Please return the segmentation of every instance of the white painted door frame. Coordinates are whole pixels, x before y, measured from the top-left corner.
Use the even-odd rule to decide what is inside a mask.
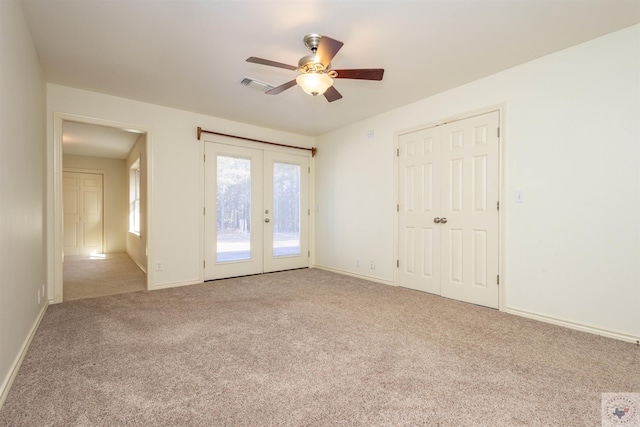
[[[50,302],[60,304],[63,300],[63,225],[64,221],[62,203],[63,188],[62,184],[63,168],[63,148],[62,143],[64,122],[68,121],[105,126],[126,130],[133,130],[147,135],[146,144],[147,168],[146,172],[147,182],[147,233],[146,237],[148,252],[147,266],[154,265],[152,208],[153,204],[152,181],[152,137],[150,129],[128,123],[118,122],[59,112],[54,112],[53,125],[54,134],[53,139],[52,165],[53,171],[53,187],[48,189],[48,198],[53,201],[53,217],[48,219],[47,225],[53,229],[53,235],[47,234],[53,240],[47,247],[48,270],[47,274],[49,282],[53,284],[53,289],[50,288],[48,293]],[[147,289],[151,289],[154,282],[154,268],[147,268]],[[48,220],[52,218],[52,224]]]
[[[446,119],[415,126],[410,128],[399,130],[394,133],[394,154],[399,150],[399,139],[401,135],[443,125],[450,122],[462,120],[478,116],[497,111],[499,115],[499,127],[500,131],[499,142],[498,166],[499,170],[499,207],[498,215],[499,219],[498,234],[498,253],[499,291],[499,310],[503,311],[506,306],[506,296],[507,292],[506,285],[507,281],[504,269],[506,253],[505,246],[506,203],[503,203],[503,194],[506,187],[505,176],[506,141],[504,128],[506,112],[504,103],[484,108],[450,117]],[[395,243],[394,254],[394,260],[399,260],[399,212],[394,205],[394,239]],[[394,155],[394,186],[396,205],[399,200],[399,157]],[[394,284],[399,287],[398,276],[398,268],[394,269]]]

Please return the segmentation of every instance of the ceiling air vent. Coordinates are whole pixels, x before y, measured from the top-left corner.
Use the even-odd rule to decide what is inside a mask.
[[[243,77],[243,78],[240,82],[241,85],[257,90],[264,92],[266,92],[274,88],[275,87],[264,82],[247,77]]]

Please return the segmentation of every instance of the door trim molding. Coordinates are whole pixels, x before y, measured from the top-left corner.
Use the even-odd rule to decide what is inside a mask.
[[[500,205],[498,213],[498,245],[499,249],[498,260],[498,270],[500,278],[498,304],[499,311],[505,311],[506,307],[507,283],[507,277],[505,269],[506,261],[506,248],[505,229],[507,221],[507,207],[503,200],[503,195],[506,188],[506,139],[505,125],[506,121],[506,103],[501,103],[488,106],[429,122],[398,130],[393,133],[394,141],[393,150],[394,164],[393,168],[394,174],[394,204],[397,205],[399,198],[398,188],[399,158],[396,154],[399,147],[399,139],[401,135],[421,130],[439,126],[449,123],[474,117],[497,111],[499,115],[498,124],[500,131],[499,140],[498,167],[499,181],[498,198]],[[393,205],[394,217],[393,225],[394,229],[394,265],[399,258],[399,213]],[[398,268],[395,267],[393,273],[393,284],[398,287]]]
[[[135,131],[146,134],[147,178],[147,231],[146,235],[148,255],[147,262],[148,266],[154,265],[153,237],[152,192],[153,161],[152,154],[152,133],[150,129],[128,123],[118,122],[60,112],[53,112],[53,158],[49,160],[52,171],[53,188],[47,191],[48,205],[53,207],[52,222],[53,233],[48,235],[53,241],[47,246],[48,276],[50,281],[48,295],[52,296],[50,303],[61,303],[63,299],[63,229],[62,198],[63,148],[62,144],[63,134],[63,125],[65,121],[70,121],[87,124],[91,124]],[[153,289],[154,277],[154,268],[147,268],[147,289]]]

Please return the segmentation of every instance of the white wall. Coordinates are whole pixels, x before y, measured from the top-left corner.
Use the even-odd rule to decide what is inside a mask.
[[[87,156],[72,155],[64,154],[63,159],[63,167],[75,169],[102,170],[106,172],[104,183],[103,204],[104,216],[103,221],[104,233],[105,253],[126,252],[126,234],[128,226],[128,177],[125,170],[126,163],[125,159],[117,159]]]
[[[395,270],[395,236],[394,132],[424,124],[431,124],[472,111],[500,104],[505,106],[503,137],[504,172],[502,206],[505,251],[502,255],[504,310],[630,340],[640,339],[640,26],[637,25],[536,60],[455,89],[332,132],[319,138],[316,160],[316,265],[355,274],[368,275],[379,281],[393,283]],[[514,204],[515,189],[525,191],[526,203]],[[366,138],[368,129],[376,131],[373,141]],[[368,269],[371,260],[376,261],[376,270]]]
[[[43,75],[19,1],[3,0],[0,4],[0,342],[0,407],[4,399],[12,374],[18,365],[21,354],[46,304],[46,298],[41,298],[40,304],[37,297],[46,279],[44,215],[45,185],[45,85]]]
[[[264,128],[122,98],[51,84],[47,84],[48,143],[47,147],[48,207],[48,259],[52,261],[47,272],[53,284],[54,234],[53,222],[54,202],[53,194],[54,172],[54,112],[80,116],[107,121],[130,124],[132,128],[148,130],[147,141],[151,154],[148,164],[152,177],[150,184],[151,219],[148,236],[149,247],[148,262],[150,266],[162,261],[163,271],[148,270],[151,288],[192,283],[202,280],[202,187],[201,183],[202,143],[197,140],[197,127],[224,133],[306,147],[313,146],[313,138]]]
[[[137,140],[134,146],[129,153],[126,162],[127,177],[129,177],[131,167],[139,158],[140,162],[140,216],[140,235],[128,232],[126,234],[126,252],[132,260],[146,272],[147,270],[147,226],[146,222],[147,210],[147,184],[146,173],[147,169],[146,146],[146,135],[142,133]],[[130,191],[129,182],[126,187]]]

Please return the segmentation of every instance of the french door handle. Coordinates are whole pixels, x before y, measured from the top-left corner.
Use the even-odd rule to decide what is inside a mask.
[[[440,223],[444,224],[447,223],[447,218],[441,218],[440,221]]]
[[[437,217],[435,218],[434,219],[434,223],[440,223],[441,221],[441,219]]]
[[[270,221],[270,219],[269,218],[265,218],[265,223],[269,223]]]

